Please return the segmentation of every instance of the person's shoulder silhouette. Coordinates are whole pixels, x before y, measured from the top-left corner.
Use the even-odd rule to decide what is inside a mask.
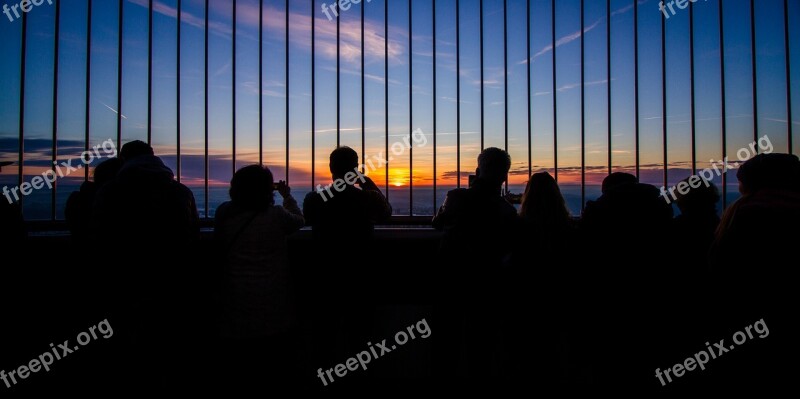
[[[71,193],[67,200],[65,210],[65,217],[69,230],[74,238],[81,239],[88,236],[90,226],[92,210],[98,191],[115,178],[122,165],[122,161],[118,158],[110,158],[100,163],[94,170],[94,180],[84,182],[80,187],[78,191]]]

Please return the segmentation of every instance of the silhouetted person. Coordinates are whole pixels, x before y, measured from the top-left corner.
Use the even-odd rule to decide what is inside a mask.
[[[497,148],[487,148],[478,156],[478,167],[476,177],[471,187],[467,189],[462,188],[448,192],[444,202],[432,221],[433,227],[444,232],[440,252],[452,261],[471,260],[481,266],[471,272],[479,272],[482,268],[500,267],[510,252],[511,245],[507,238],[512,236],[519,223],[516,209],[501,196],[501,188],[507,178],[511,163],[510,158],[506,152]],[[458,271],[459,276],[451,276],[465,278],[465,282],[482,283],[476,276],[470,275],[464,265],[454,262],[453,271]],[[467,291],[475,287],[462,287]]]
[[[451,190],[432,222],[435,229],[443,230],[440,252],[437,294],[441,295],[438,301],[437,318],[442,333],[434,338],[439,378],[480,378],[484,381],[503,373],[490,361],[500,353],[497,343],[500,339],[498,305],[501,300],[503,268],[510,255],[513,244],[512,239],[517,231],[519,220],[516,209],[501,196],[502,185],[507,180],[511,162],[508,153],[498,148],[487,148],[479,156],[475,180],[470,188]]]
[[[305,259],[311,274],[310,300],[314,323],[314,349],[315,361],[327,364],[361,347],[369,340],[372,293],[380,290],[380,285],[370,279],[375,273],[373,269],[380,266],[372,255],[375,224],[388,220],[392,213],[392,207],[375,183],[359,171],[358,153],[348,147],[339,147],[330,154],[329,166],[333,181],[331,185],[310,193],[305,197],[303,213],[307,223],[312,229],[313,244]]]
[[[720,385],[736,391],[744,388],[775,389],[791,387],[796,377],[797,338],[798,332],[796,306],[798,300],[796,270],[800,220],[800,160],[794,155],[773,153],[757,155],[743,164],[737,172],[741,197],[724,212],[711,253],[713,289],[716,295],[713,316],[717,321],[714,340],[725,338],[728,345],[732,343],[731,334],[763,319],[771,334],[764,338],[753,337],[734,349],[730,358],[720,364],[716,374]]]
[[[612,388],[624,392],[644,392],[662,388],[653,372],[675,355],[669,351],[680,332],[689,331],[686,327],[675,323],[685,298],[671,293],[672,287],[669,283],[674,276],[668,265],[673,261],[683,262],[683,258],[669,259],[669,229],[673,212],[656,187],[636,182],[626,182],[619,184],[604,184],[608,189],[595,201],[585,207],[582,224],[581,262],[585,268],[578,291],[582,293],[586,306],[581,318],[587,321],[584,331],[586,335],[575,342],[584,345],[593,362],[592,377],[594,384],[605,389]],[[666,298],[670,298],[668,306],[659,306]]]
[[[18,245],[24,243],[27,237],[27,233],[23,219],[22,213],[18,203],[12,203],[4,196],[0,196],[0,240],[5,248],[18,248]],[[2,167],[11,165],[13,162],[0,162],[0,172]]]
[[[530,243],[544,250],[552,245],[559,245],[574,226],[571,216],[557,183],[548,172],[540,172],[532,175],[527,185],[523,195],[519,213],[523,221],[526,232],[530,234],[530,238],[535,241]]]
[[[192,362],[187,359],[189,348],[202,331],[191,330],[190,320],[195,317],[197,280],[201,271],[195,262],[196,244],[199,237],[199,219],[193,194],[186,186],[175,181],[173,173],[153,152],[153,148],[139,140],[124,145],[119,153],[123,164],[116,177],[98,192],[93,214],[93,229],[98,247],[106,251],[109,260],[117,260],[108,264],[109,313],[120,337],[115,342],[124,353],[126,370],[149,369],[147,380],[136,378],[141,389],[164,387],[179,380],[182,373],[187,373]],[[120,373],[122,378],[133,378]]]
[[[623,172],[615,172],[608,175],[601,183],[601,194],[606,194],[608,191],[620,186],[638,183],[638,179],[634,175]],[[588,200],[586,203],[583,213],[589,212],[590,216],[593,213],[597,200]]]
[[[673,236],[675,244],[686,256],[684,266],[691,266],[686,277],[697,278],[708,271],[708,253],[715,236],[720,220],[717,211],[717,204],[720,199],[719,191],[713,183],[709,182],[689,189],[683,194],[676,190],[676,203],[681,213],[673,221]],[[688,185],[691,178],[681,180]]]
[[[391,216],[392,208],[381,191],[370,178],[362,174],[358,167],[358,154],[349,147],[340,147],[330,154],[330,170],[334,183],[317,191],[309,193],[305,198],[303,212],[307,225],[311,226],[314,246],[320,255],[355,251],[363,256],[371,247],[375,224],[386,221]],[[357,280],[363,278],[363,274],[358,271],[361,262],[331,264],[321,268],[320,272],[324,273],[324,285],[321,289],[341,290],[358,287]]]
[[[114,179],[122,165],[122,161],[118,158],[111,158],[102,162],[94,169],[94,181],[85,181],[81,186],[79,190],[71,193],[66,203],[65,214],[65,218],[71,234],[74,239],[79,242],[84,242],[89,235],[91,223],[91,218],[94,202],[98,191],[108,183]]]
[[[523,195],[519,212],[522,220],[522,230],[515,238],[512,267],[509,272],[505,287],[510,294],[507,345],[512,363],[509,372],[524,386],[534,381],[538,387],[562,385],[576,382],[567,380],[569,371],[565,366],[568,356],[567,346],[574,316],[571,293],[574,289],[571,279],[575,266],[564,256],[577,241],[577,231],[557,183],[549,173],[542,172],[531,175]],[[537,324],[549,325],[545,330],[533,325],[525,314],[536,314]]]
[[[228,359],[220,369],[227,370],[229,384],[267,387],[271,385],[287,383],[294,359],[291,355],[299,347],[291,338],[296,322],[294,291],[290,280],[287,236],[301,229],[305,223],[300,209],[285,182],[280,182],[273,189],[273,176],[268,168],[258,165],[241,168],[231,179],[230,201],[218,206],[215,219],[215,237],[220,250],[223,269],[221,287],[221,317],[220,332],[225,344],[224,348],[228,353]],[[283,197],[283,206],[274,205],[274,190]]]

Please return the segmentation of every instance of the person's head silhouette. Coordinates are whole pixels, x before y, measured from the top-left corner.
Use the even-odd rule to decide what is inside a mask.
[[[716,214],[716,205],[720,199],[720,195],[716,186],[712,183],[708,181],[707,185],[704,183],[695,188],[691,188],[685,195],[676,190],[676,203],[682,214],[707,213]],[[682,181],[688,184],[691,178],[687,178]]]
[[[527,219],[534,220],[540,220],[544,219],[555,220],[567,220],[569,216],[565,201],[555,180],[548,172],[540,172],[532,175],[528,183],[524,192],[520,209],[520,216]]]
[[[633,175],[628,173],[620,172],[614,172],[609,175],[603,180],[601,189],[603,194],[617,187],[627,184],[638,183],[638,179]]]
[[[273,175],[268,168],[260,165],[251,165],[238,170],[234,175],[232,179],[229,194],[233,204],[242,209],[249,210],[261,210],[274,205],[274,180]]]
[[[491,147],[482,151],[478,158],[478,178],[492,186],[499,186],[507,180],[509,171],[511,166],[511,158],[507,152],[499,148]]]
[[[737,172],[737,177],[739,181],[739,190],[743,195],[752,194],[763,189],[782,190],[797,192],[800,191],[800,161],[796,155],[776,153],[760,154],[747,161],[741,166]]]
[[[329,165],[332,176],[334,180],[341,179],[349,172],[354,172],[358,166],[358,155],[356,151],[351,148],[346,146],[342,146],[334,150],[330,155],[330,161]]]
[[[139,140],[135,140],[127,143],[120,149],[119,156],[124,163],[138,157],[143,156],[153,156],[154,152],[153,148],[148,144],[144,142]]]

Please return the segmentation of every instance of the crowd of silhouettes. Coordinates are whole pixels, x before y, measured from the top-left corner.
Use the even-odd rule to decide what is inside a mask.
[[[517,218],[509,204],[501,200],[500,189],[512,164],[504,151],[490,147],[479,155],[477,178],[470,188],[451,191],[433,221],[433,226],[444,231],[440,253],[440,300],[436,319],[443,342],[436,345],[439,375],[475,386],[492,377],[505,377],[509,386],[565,389],[598,388],[622,392],[666,392],[786,386],[796,369],[779,360],[793,347],[789,339],[798,332],[792,314],[797,298],[792,267],[783,259],[796,258],[791,244],[798,244],[800,216],[800,162],[796,155],[759,154],[742,165],[737,174],[742,196],[718,218],[719,191],[710,181],[677,197],[678,217],[653,185],[640,183],[634,174],[616,172],[604,178],[601,197],[587,203],[579,219],[570,216],[555,180],[546,172],[533,174],[528,182]],[[696,373],[664,389],[653,371],[670,367],[695,353],[704,343],[725,338],[761,319],[783,331],[767,343],[753,343],[707,373]]]
[[[587,203],[581,215],[571,215],[556,180],[547,171],[531,175],[518,209],[501,195],[512,164],[507,151],[489,147],[479,154],[476,175],[469,187],[450,191],[431,223],[442,233],[433,275],[434,313],[433,377],[438,383],[477,386],[501,379],[510,387],[529,390],[605,388],[627,393],[662,388],[653,374],[655,368],[668,368],[710,342],[763,318],[776,336],[764,345],[756,343],[714,366],[716,371],[664,389],[704,389],[718,383],[736,387],[786,383],[795,377],[775,361],[797,331],[791,312],[796,301],[793,261],[800,223],[800,160],[792,154],[757,154],[737,171],[742,196],[718,216],[720,193],[710,181],[677,197],[678,216],[656,188],[627,173],[612,173],[602,181],[602,196]],[[330,173],[335,188],[306,194],[302,211],[285,181],[276,182],[269,168],[255,164],[237,170],[230,183],[230,199],[215,210],[213,261],[200,259],[200,220],[194,196],[144,141],[135,141],[124,144],[118,156],[96,166],[93,181],[84,183],[67,201],[66,218],[73,237],[107,249],[92,269],[105,299],[101,306],[117,332],[107,383],[142,390],[172,388],[210,373],[190,364],[201,357],[194,348],[208,343],[217,361],[215,383],[257,389],[297,383],[308,359],[301,349],[310,344],[311,360],[328,365],[347,359],[369,339],[373,316],[365,278],[378,263],[371,252],[375,225],[390,218],[393,207],[375,183],[359,171],[358,153],[345,146],[330,153]],[[305,226],[312,227],[311,247],[302,250],[313,266],[305,272],[310,282],[305,290],[298,288],[290,257],[290,236]],[[19,207],[1,200],[2,242],[24,242],[26,234]],[[335,300],[307,311],[312,321],[304,321],[297,297],[312,294],[318,301]],[[146,378],[129,374],[147,369]],[[275,204],[275,193],[283,197],[282,205]]]

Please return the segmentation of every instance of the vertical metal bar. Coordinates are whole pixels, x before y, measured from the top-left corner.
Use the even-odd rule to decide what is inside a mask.
[[[586,180],[585,175],[586,171],[585,164],[585,84],[585,40],[584,36],[585,30],[584,26],[585,22],[585,7],[584,0],[580,0],[580,27],[581,31],[580,42],[580,49],[581,53],[580,57],[581,73],[581,92],[580,96],[581,100],[581,209],[583,210],[585,203],[585,192]],[[635,2],[639,0],[634,0]]]
[[[665,19],[661,17],[661,56],[662,88],[662,134],[663,156],[663,162],[664,166],[663,173],[663,187],[668,187],[668,153],[667,130],[667,92],[666,61],[666,34]]]
[[[336,20],[336,91],[337,95],[336,106],[336,121],[337,127],[336,131],[337,143],[337,148],[341,146],[341,89],[340,56],[340,49],[341,45],[340,38],[340,21],[341,17],[337,15]]]
[[[361,151],[362,173],[366,173],[365,165],[366,163],[366,151],[365,140],[366,136],[365,131],[366,126],[365,109],[365,41],[364,37],[365,25],[365,3],[362,2],[361,7],[361,22],[360,26],[361,30],[361,48],[360,52],[361,64],[361,134],[362,132],[361,141]]]
[[[758,141],[759,128],[758,119],[758,106],[757,83],[757,67],[756,44],[755,8],[754,4],[754,0],[750,0],[750,5],[751,40],[752,69],[753,79],[752,84],[753,106],[753,137],[754,141]],[[755,151],[759,151],[757,147]]]
[[[263,0],[259,0],[259,37],[258,41],[259,47],[258,58],[259,56],[259,74],[258,81],[259,91],[258,89],[259,97],[259,109],[258,113],[259,117],[259,165],[264,165],[263,156],[263,21]],[[312,35],[313,33],[313,23],[314,17],[312,12],[311,16],[312,20]],[[312,173],[312,180],[313,178],[313,171]]]
[[[460,65],[461,64],[460,55],[460,0],[456,0],[456,56],[457,100],[456,102],[457,106],[457,119],[456,123],[457,127],[456,131],[457,143],[457,169],[456,174],[457,184],[457,188],[461,188],[461,81],[460,72],[461,70]]]
[[[409,135],[413,129],[413,21],[413,0],[408,0],[408,5],[409,19],[408,23],[409,33],[409,113]],[[413,146],[411,140],[409,140],[409,216],[413,216]]]
[[[389,67],[389,52],[388,48],[389,44],[388,17],[389,17],[388,8],[388,0],[384,0],[384,34],[385,44],[384,48],[385,52],[384,63],[384,84],[385,125],[385,151],[386,157],[388,157],[389,149]],[[389,186],[389,165],[388,161],[385,165],[385,177],[386,197],[388,201],[390,195]]]
[[[634,95],[635,123],[635,174],[638,180],[640,177],[640,114],[639,110],[640,106],[639,79],[639,39],[638,16],[638,6],[639,0],[634,0],[634,81],[635,91]]]
[[[690,77],[691,117],[690,125],[691,131],[691,146],[692,168],[692,175],[697,174],[696,139],[696,123],[695,78],[695,62],[694,39],[694,8],[693,3],[690,3],[689,10],[689,16],[690,64]]]
[[[236,109],[237,101],[236,97],[237,93],[236,86],[236,76],[237,62],[236,57],[237,35],[237,0],[233,0],[232,3],[232,75],[231,79],[232,85],[232,160],[232,176],[236,171],[236,141],[237,125],[236,121],[237,117]]]
[[[52,146],[51,161],[54,166],[57,162],[58,144],[58,90],[59,62],[60,42],[60,15],[61,11],[60,2],[56,2],[55,6],[54,49],[54,59],[53,90],[53,101],[52,106],[53,110],[52,117]],[[52,182],[51,197],[51,221],[55,221],[56,217],[56,194],[58,187],[58,179]]]
[[[606,27],[607,45],[606,49],[607,95],[607,155],[608,173],[611,174],[613,169],[612,165],[612,112],[611,71],[611,6],[611,0],[607,0],[606,9]]]
[[[792,103],[791,80],[791,71],[789,35],[789,15],[788,0],[784,0],[784,12],[785,54],[786,68],[787,110],[787,126],[789,154],[793,154],[793,132]]]
[[[177,114],[176,121],[176,149],[177,181],[180,182],[182,177],[181,136],[181,54],[182,8],[182,0],[177,0],[177,45],[176,68],[176,110]]]
[[[480,8],[480,59],[480,77],[481,85],[480,92],[481,104],[480,108],[481,120],[480,136],[481,142],[481,151],[485,147],[484,143],[485,127],[485,106],[484,93],[485,89],[484,70],[484,17],[483,0],[480,0],[479,6]]]
[[[88,152],[89,148],[90,132],[90,114],[91,108],[90,104],[91,92],[91,59],[92,13],[92,0],[88,0],[87,5],[87,30],[86,49],[85,102],[85,120],[84,143],[84,151]],[[84,179],[86,182],[89,178],[89,171],[90,167],[87,163],[84,167]],[[85,157],[82,162],[86,162],[88,157]]]
[[[504,149],[508,152],[508,134],[509,130],[508,125],[509,121],[508,106],[508,20],[507,16],[508,12],[508,1],[504,0],[503,6],[504,26]],[[508,179],[507,178],[505,184],[506,192],[508,189]]]
[[[204,183],[204,213],[205,218],[209,218],[209,129],[209,72],[209,0],[205,0],[205,6],[204,57],[204,145],[204,172],[205,176]]]
[[[556,65],[557,67],[556,50],[557,43],[556,36],[556,4],[555,0],[552,0],[551,18],[552,60],[552,75],[553,121],[553,134],[554,178],[558,182],[558,122],[557,99],[557,74]]]
[[[720,50],[720,65],[721,99],[721,126],[722,152],[723,160],[727,158],[727,117],[726,102],[725,59],[724,23],[723,2],[718,0],[719,26]],[[722,193],[723,209],[727,208],[727,173],[722,173]]]
[[[433,53],[433,107],[433,212],[436,213],[437,205],[437,182],[438,178],[437,169],[437,135],[438,131],[437,126],[437,108],[438,102],[437,91],[437,37],[436,39],[437,27],[436,0],[432,0],[432,9]]]
[[[123,56],[123,22],[124,0],[119,0],[118,21],[118,33],[117,76],[117,123],[116,127],[117,131],[117,141],[116,145],[120,148],[122,144],[121,142],[122,136],[121,123],[122,125],[122,74],[123,66],[122,68]]]
[[[259,0],[258,5],[258,164],[264,167],[264,0]],[[311,18],[312,24],[314,20],[314,16],[312,12]],[[311,174],[313,180],[313,171]],[[311,164],[313,169],[313,161]]]
[[[289,178],[290,136],[290,72],[289,68],[290,64],[290,55],[289,51],[290,47],[289,36],[290,29],[289,28],[290,15],[289,10],[289,0],[285,0],[285,75],[286,83],[285,112],[285,134],[286,138],[285,159],[285,167],[286,183],[289,184]],[[338,42],[337,44],[337,52],[338,50]]]
[[[312,192],[316,186],[315,163],[316,165],[316,153],[315,149],[316,143],[315,139],[316,131],[316,66],[315,61],[316,57],[315,36],[316,18],[313,11],[316,4],[316,0],[311,0],[312,10],[310,17],[311,17],[311,159],[311,172]],[[263,0],[261,0],[262,5],[263,7]]]
[[[532,104],[531,97],[532,93],[531,86],[531,45],[530,41],[531,31],[531,20],[530,16],[531,10],[531,1],[527,0],[526,30],[527,34],[526,39],[527,69],[527,128],[528,140],[527,144],[528,156],[528,177],[532,176]]]
[[[148,90],[147,88],[148,93],[147,130],[147,143],[152,144],[152,87],[153,64],[152,60],[153,56],[153,0],[149,0],[148,15]]]
[[[24,180],[24,127],[25,105],[26,62],[27,54],[27,13],[23,13],[22,18],[21,46],[20,69],[20,95],[19,102],[18,151],[18,157],[19,161],[18,170],[18,186],[21,186]],[[24,196],[20,196],[18,202],[21,208],[24,206]]]

